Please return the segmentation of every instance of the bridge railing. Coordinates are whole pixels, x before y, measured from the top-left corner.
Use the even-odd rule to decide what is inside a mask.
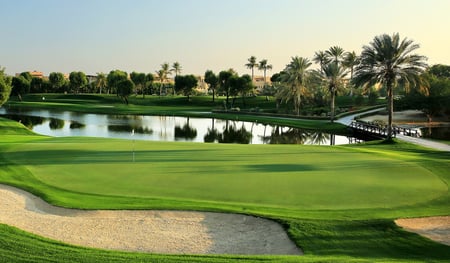
[[[387,137],[387,125],[382,125],[375,123],[356,121],[355,120],[351,122],[350,126],[351,128],[364,133],[381,136],[382,137]],[[394,138],[397,134],[402,134],[408,136],[416,137],[420,137],[420,132],[418,129],[412,128],[408,128],[396,126],[393,126],[393,134]]]

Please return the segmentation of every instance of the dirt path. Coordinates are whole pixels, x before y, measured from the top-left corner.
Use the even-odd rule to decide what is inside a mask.
[[[401,227],[408,231],[417,233],[435,241],[445,244],[450,246],[450,216],[442,216],[440,217],[412,218],[413,219],[399,219],[395,220],[396,224]]]
[[[109,211],[103,210],[87,211],[61,208],[49,205],[39,198],[25,191],[12,187],[0,184],[0,223],[11,225],[32,233],[67,243],[90,247],[119,250],[177,254],[265,254],[298,255],[302,253],[289,238],[281,226],[273,221],[256,217],[233,214],[198,212],[168,211]]]

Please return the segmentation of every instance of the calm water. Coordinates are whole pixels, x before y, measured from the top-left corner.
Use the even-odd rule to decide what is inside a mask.
[[[88,114],[63,111],[41,110],[21,110],[0,108],[0,115],[19,121],[35,132],[40,134],[57,137],[66,136],[82,136],[116,138],[159,141],[178,141],[232,143],[257,144],[313,144],[317,145],[344,144],[354,143],[356,139],[347,137],[318,132],[307,131],[294,128],[261,124],[256,122],[233,121],[217,119],[158,116],[115,115],[95,114]]]

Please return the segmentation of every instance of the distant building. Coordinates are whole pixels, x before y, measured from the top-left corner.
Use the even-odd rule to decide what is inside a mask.
[[[42,78],[44,77],[43,72],[39,71],[28,71],[32,77]],[[15,75],[16,77],[20,76],[21,73],[16,73]]]
[[[44,77],[43,72],[39,71],[31,71],[33,72],[28,72],[30,73],[32,77],[42,78]]]
[[[265,83],[267,85],[271,85],[270,77],[266,77],[266,79],[265,81],[263,76],[254,76],[253,83],[254,87],[255,85],[256,92],[260,92],[264,87]]]
[[[205,81],[204,76],[196,76],[197,80],[197,88],[196,86],[195,90],[200,93],[207,94],[208,92],[209,86]]]

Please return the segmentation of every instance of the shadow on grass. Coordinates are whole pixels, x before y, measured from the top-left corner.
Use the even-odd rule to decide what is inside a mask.
[[[332,256],[343,255],[355,257],[381,259],[386,258],[402,260],[422,260],[429,261],[449,259],[449,247],[441,244],[430,241],[416,234],[404,231],[393,222],[388,220],[360,220],[356,221],[316,220],[293,220],[288,223],[289,233],[293,239],[298,241],[302,247],[305,254],[325,256]]]
[[[101,163],[112,163],[131,162],[133,158],[133,152],[131,149],[128,151],[106,151],[74,150],[61,150],[44,150],[18,151],[10,152],[4,156],[9,160],[16,164],[33,165],[64,164],[78,164]],[[163,162],[207,162],[208,160],[198,156],[207,156],[206,152],[199,154],[210,150],[190,150],[157,150],[135,151],[135,157],[134,162],[140,163],[147,162],[154,162],[158,163]]]
[[[313,171],[320,170],[319,166],[307,164],[258,164],[256,165],[248,165],[247,167],[252,170],[263,172],[289,172],[308,171]]]

